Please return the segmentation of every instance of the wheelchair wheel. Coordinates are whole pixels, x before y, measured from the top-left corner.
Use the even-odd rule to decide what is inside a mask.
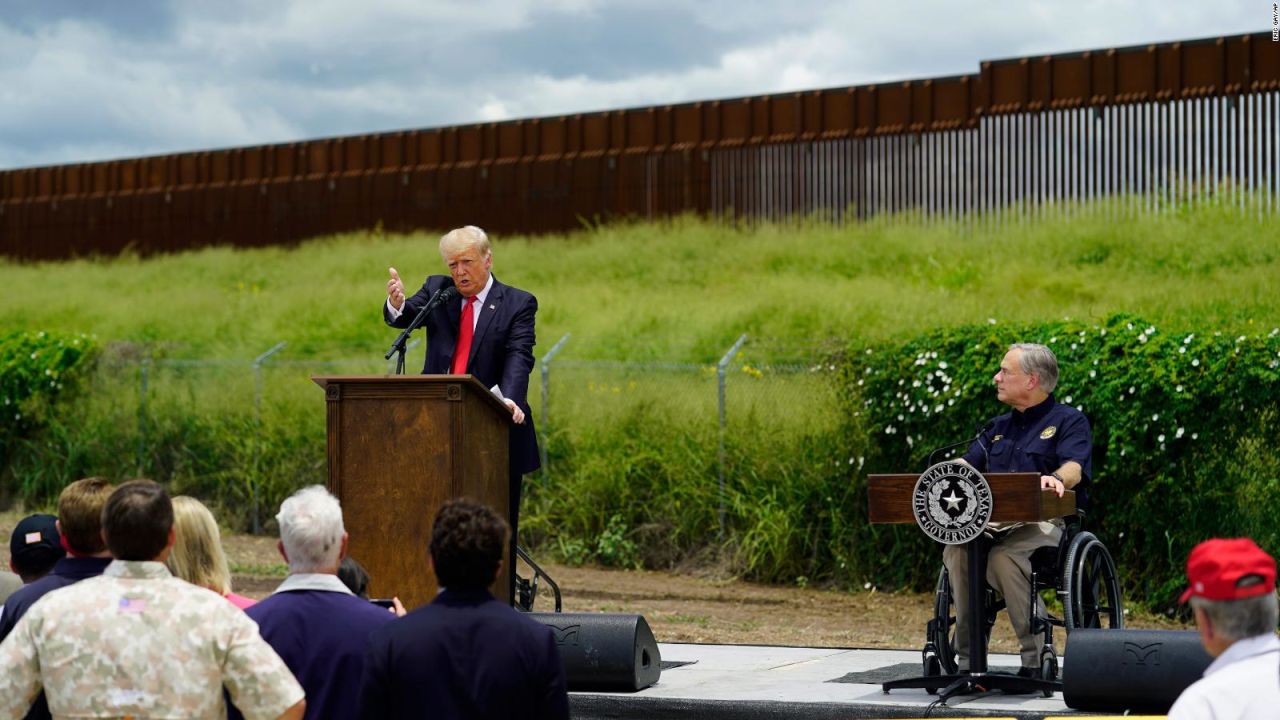
[[[935,595],[934,617],[928,625],[928,640],[936,648],[937,658],[940,664],[941,674],[957,674],[958,662],[954,642],[955,624],[954,607],[951,587],[947,571],[944,566],[939,573]]]
[[[1107,549],[1091,532],[1081,532],[1072,539],[1067,551],[1062,571],[1062,587],[1068,589],[1068,595],[1064,603],[1064,622],[1068,633],[1077,628],[1121,629],[1124,623],[1122,594],[1113,559]]]

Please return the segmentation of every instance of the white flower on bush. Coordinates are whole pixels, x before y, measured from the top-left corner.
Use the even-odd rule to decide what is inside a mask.
[[[1145,343],[1147,340],[1147,336],[1144,334],[1139,334],[1137,339],[1141,343]]]
[[[1189,344],[1192,340],[1194,338],[1194,334],[1190,334],[1184,339],[1183,344]]]
[[[885,434],[893,434],[897,431],[896,430],[893,425],[890,425],[885,428]]]
[[[1129,390],[1129,394],[1132,395],[1136,393],[1136,386],[1130,386]]]
[[[1165,441],[1166,436],[1162,433],[1157,437],[1157,441],[1161,443],[1163,448],[1163,444]]]
[[[1198,433],[1192,433],[1191,438],[1194,442],[1194,440],[1198,440]]]
[[[1185,354],[1186,350],[1186,346],[1181,346],[1183,347],[1179,347],[1179,353],[1181,354]]]
[[[1179,427],[1176,431],[1175,437],[1179,439],[1183,437],[1185,430],[1183,427]]]
[[[1200,365],[1200,361],[1198,358],[1194,358],[1191,363],[1193,367],[1197,367]]]
[[[1069,395],[1064,398],[1065,403],[1070,404],[1074,401],[1073,400],[1072,396]]]
[[[1155,422],[1159,420],[1159,415],[1157,414],[1153,414],[1152,417],[1152,421]]]
[[[1096,378],[1096,370],[1091,369],[1089,373],[1089,377],[1092,378]]]
[[[1176,386],[1175,391],[1179,393],[1183,392],[1184,386],[1180,384]]]

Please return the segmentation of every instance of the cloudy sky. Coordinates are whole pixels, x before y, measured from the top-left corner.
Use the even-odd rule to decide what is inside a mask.
[[[1270,30],[1271,0],[1060,1],[786,0],[268,0],[0,0],[0,169],[574,112],[975,72],[981,60]]]

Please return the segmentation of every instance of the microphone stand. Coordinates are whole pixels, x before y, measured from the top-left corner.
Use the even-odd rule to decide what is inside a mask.
[[[406,345],[408,338],[412,332],[423,324],[429,312],[439,305],[445,302],[458,294],[456,288],[450,286],[437,291],[418,313],[413,320],[399,335],[392,344],[384,359],[390,359],[393,354],[398,354],[396,369],[396,374],[402,376],[405,372],[405,365]]]
[[[981,438],[984,433],[993,426],[994,421],[990,421],[983,426],[980,426],[978,431],[974,437],[936,448],[930,454],[927,459],[926,468],[934,466],[934,458],[939,452],[959,446],[971,444],[977,440],[986,454],[986,446],[981,444]]]

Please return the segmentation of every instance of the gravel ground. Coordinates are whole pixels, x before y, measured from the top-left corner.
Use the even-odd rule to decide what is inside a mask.
[[[931,614],[932,594],[922,593],[862,591],[850,592],[754,584],[735,579],[651,571],[632,571],[544,564],[544,568],[562,589],[564,611],[638,613],[646,618],[659,641],[825,647],[864,647],[914,649],[922,645],[925,625]],[[233,570],[235,591],[253,597],[265,597],[276,586],[286,570],[276,550],[276,538],[225,533],[224,542]],[[993,631],[992,650],[999,652],[1016,652],[1016,641],[1003,617]],[[1185,627],[1161,617],[1131,611],[1128,626],[1165,629]],[[0,537],[7,540],[21,513],[0,512]],[[550,588],[542,585],[536,610],[553,610]],[[8,542],[4,542],[0,554],[4,567],[8,566]]]

